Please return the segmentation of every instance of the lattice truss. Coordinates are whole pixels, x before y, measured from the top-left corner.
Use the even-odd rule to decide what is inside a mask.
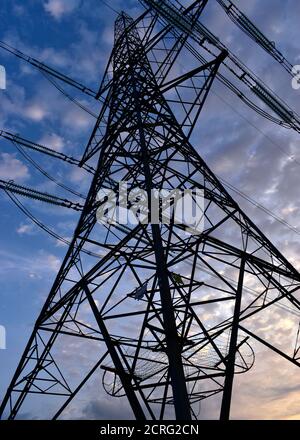
[[[38,416],[41,402],[47,402],[49,417],[58,418],[89,382],[99,380],[108,394],[115,397],[126,396],[137,419],[198,418],[200,401],[218,394],[222,396],[221,415],[229,414],[233,375],[247,372],[254,364],[253,340],[261,343],[299,367],[299,297],[300,275],[248,217],[242,211],[197,152],[201,145],[201,138],[193,148],[190,140],[211,86],[228,55],[224,49],[199,66],[199,60],[192,56],[190,35],[171,24],[164,24],[158,11],[150,7],[135,21],[123,12],[115,22],[115,44],[98,93],[88,89],[88,94],[102,101],[102,105],[96,124],[81,161],[55,153],[56,159],[62,159],[93,174],[93,180],[84,206],[74,205],[82,212],[71,243],[2,404],[2,415],[14,419],[28,406],[35,406]],[[154,225],[141,222],[123,225],[113,221],[98,222],[99,212],[109,214],[111,208],[102,209],[107,200],[99,196],[103,190],[117,192],[119,182],[126,183],[129,191],[140,188],[149,196],[156,190],[200,190],[204,198],[202,217],[204,227],[200,234],[191,233],[184,222],[176,223],[172,215],[169,223]],[[293,330],[288,341],[279,339],[270,331],[267,336],[260,318],[268,319],[279,315],[290,320]],[[199,1],[180,11],[194,29],[206,3]],[[51,155],[49,149],[4,131],[1,136],[20,145]],[[4,190],[28,196],[27,188],[14,188],[2,182]],[[61,200],[52,199],[49,203],[62,204]],[[192,70],[183,68],[187,59]],[[131,201],[139,203],[139,192]]]

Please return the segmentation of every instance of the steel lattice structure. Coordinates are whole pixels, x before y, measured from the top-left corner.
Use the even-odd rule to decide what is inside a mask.
[[[247,372],[255,362],[250,340],[258,341],[299,367],[299,341],[296,327],[294,344],[288,353],[258,333],[256,326],[257,318],[282,304],[299,311],[300,274],[242,211],[191,144],[190,138],[217,73],[228,54],[225,50],[209,61],[179,76],[172,71],[189,38],[185,32],[175,31],[171,24],[161,26],[159,13],[150,7],[135,21],[123,12],[115,22],[115,44],[97,98],[101,98],[103,105],[80,165],[95,174],[70,246],[47,299],[1,406],[2,416],[16,419],[27,400],[41,397],[53,400],[54,411],[49,417],[58,418],[90,379],[101,372],[104,390],[113,397],[126,396],[136,418],[140,420],[174,417],[185,420],[198,419],[199,402],[218,394],[222,394],[221,419],[229,419],[234,374]],[[199,235],[188,233],[185,224],[152,224],[122,225],[97,222],[97,213],[105,201],[98,196],[100,189],[116,191],[120,180],[128,185],[129,191],[140,187],[150,200],[155,190],[202,190],[205,199],[204,231]],[[61,353],[72,341],[80,341],[80,347],[93,343],[90,368],[73,375]],[[182,12],[193,29],[207,1],[198,1]],[[13,140],[33,149],[42,150],[41,146],[13,136]],[[143,294],[139,299],[135,291],[146,286]],[[75,158],[58,157],[76,165]],[[93,168],[89,163],[96,158],[97,166]],[[2,132],[2,137],[11,138],[11,134]],[[222,313],[215,313],[217,307],[222,307]],[[29,191],[25,187],[14,191]]]

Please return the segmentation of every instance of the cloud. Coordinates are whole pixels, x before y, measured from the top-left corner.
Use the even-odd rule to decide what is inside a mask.
[[[81,132],[81,131],[92,127],[92,123],[94,122],[93,118],[87,113],[86,113],[81,109],[77,107],[73,106],[74,107],[69,107],[69,108],[62,117],[62,121],[65,126],[77,132]]]
[[[42,145],[50,148],[55,150],[59,152],[63,151],[65,143],[64,139],[60,136],[54,133],[50,133],[52,134],[46,134],[37,142]]]
[[[299,160],[298,136],[257,117],[216,83],[201,115],[195,137],[194,145],[213,171],[221,175],[267,207],[274,210],[293,224],[300,225],[299,178],[298,165],[285,157],[272,142],[284,148],[287,154],[293,154]],[[65,103],[52,88],[37,80],[27,91],[10,81],[9,95],[3,95],[3,119],[22,127],[32,122],[45,123],[40,131],[33,131],[33,137],[41,143],[61,151],[64,147],[65,139],[76,139],[90,128],[93,120],[71,104]],[[90,5],[85,6],[86,17],[75,22],[77,35],[70,45],[67,38],[59,46],[49,33],[49,40],[43,43],[38,42],[33,46],[28,43],[28,48],[14,32],[10,43],[41,60],[61,68],[66,73],[87,82],[92,81],[97,85],[105,65],[109,47],[113,44],[113,21],[109,23],[98,0],[96,7],[102,25],[93,26],[89,20],[98,16]],[[236,377],[233,413],[234,418],[268,418],[297,417],[297,379],[290,369],[277,361],[264,350],[257,349],[257,362],[252,372]],[[242,36],[220,9],[220,14],[206,14],[206,18],[222,39],[226,38],[230,45],[244,60],[247,47],[247,62],[277,90],[284,86],[284,95],[289,93],[289,84],[272,65],[265,54]],[[241,6],[271,35],[280,27],[282,47],[287,46],[289,59],[293,60],[297,51],[297,14],[281,14],[280,2],[267,0],[263,5],[243,0]],[[299,268],[300,243],[297,236],[240,198],[239,203],[255,222]],[[10,255],[3,258],[2,272],[9,268],[35,279],[44,279],[57,272],[60,262],[55,255],[43,252],[22,258],[18,255]],[[110,403],[99,387],[95,387],[98,397],[90,393],[79,409],[82,418],[117,418],[131,414],[127,403],[114,398]],[[58,22],[73,12],[80,3],[75,0],[48,0],[44,2],[45,12]],[[281,342],[286,339],[289,323],[275,313],[270,319],[263,318],[256,323],[256,328],[269,335],[272,331],[276,333]],[[0,170],[7,178],[26,179],[29,174],[27,168],[15,156],[7,155]],[[208,410],[203,406],[203,417],[218,417],[218,399],[210,399],[207,403]],[[77,185],[84,183],[84,174],[76,168],[63,175]],[[30,233],[29,225],[21,223],[16,231],[23,237]],[[289,94],[292,106],[297,107],[299,94]],[[267,135],[269,140],[246,121],[254,124]],[[63,235],[68,237],[73,227],[63,229]],[[74,362],[73,367],[79,375],[81,364]],[[129,2],[118,3],[127,9]],[[272,6],[272,14],[263,13]],[[299,8],[298,2],[292,1],[294,8]],[[79,139],[78,146],[85,147]],[[32,248],[28,244],[28,251],[32,253]],[[214,309],[215,316],[221,312]],[[75,412],[69,418],[76,418]],[[30,81],[33,75],[25,78]],[[215,92],[225,100],[219,99]],[[22,82],[25,77],[23,68]]]
[[[37,103],[35,103],[28,105],[24,110],[24,114],[30,119],[36,122],[40,122],[46,117],[47,113],[43,106]]]
[[[79,5],[80,4],[80,0],[47,0],[44,4],[44,8],[46,12],[50,14],[54,19],[59,20],[65,15],[68,14],[72,13]]]
[[[58,271],[60,267],[61,261],[59,258],[54,255],[48,254],[50,255],[46,255],[45,262],[48,266],[51,271],[56,272]]]
[[[13,271],[18,270],[18,273],[22,272],[26,274],[32,278],[37,278],[42,279],[46,275],[57,273],[61,263],[61,260],[56,256],[43,250],[38,251],[36,256],[29,255],[25,256],[15,253],[4,250],[0,250],[0,259],[2,263],[1,265],[0,272],[4,274],[8,271]]]
[[[128,420],[133,419],[132,411],[123,398],[122,402],[118,402],[117,408],[114,402],[115,398],[111,399],[105,398],[100,400],[93,400],[89,402],[83,410],[83,414],[82,418],[90,420],[97,419],[95,420],[118,419]],[[120,403],[122,407],[122,411],[120,411]]]
[[[256,348],[256,363],[253,369],[248,373],[244,375],[238,375],[235,377],[232,410],[232,416],[236,419],[285,419],[294,418],[300,415],[299,406],[299,387],[297,378],[299,369],[295,366],[290,366],[286,360],[281,358],[276,354],[266,349],[260,350]],[[272,365],[272,374],[268,373],[268,365]]]
[[[5,153],[1,153],[0,158],[0,178],[7,180],[13,180],[17,181],[22,182],[30,177],[29,171],[26,165],[24,165],[21,161],[16,158],[14,154]]]
[[[34,225],[32,224],[27,224],[21,223],[17,230],[16,230],[19,235],[32,235],[34,232]]]

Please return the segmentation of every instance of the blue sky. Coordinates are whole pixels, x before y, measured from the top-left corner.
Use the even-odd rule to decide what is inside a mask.
[[[214,171],[300,230],[299,169],[300,155],[298,134],[271,124],[248,109],[219,84],[215,84],[192,140],[196,148]],[[0,13],[1,21],[0,39],[82,82],[93,89],[97,89],[113,43],[113,25],[116,15],[99,0],[2,0]],[[0,322],[7,329],[7,350],[0,350],[0,394],[3,394],[28,338],[35,320],[48,293],[65,252],[66,248],[33,225],[11,202],[6,195],[1,193],[0,233],[1,237],[0,260],[1,293]],[[66,99],[36,70],[1,50],[0,64],[5,66],[7,75],[7,91],[0,91],[0,127],[78,158],[83,152],[95,120]],[[260,348],[257,355],[257,367],[246,378],[239,378],[233,412],[235,418],[260,417],[263,411],[267,418],[296,418],[300,416],[300,409],[297,403],[296,371]],[[202,20],[271,87],[300,113],[299,102],[300,91],[292,90],[290,78],[279,66],[229,21],[215,1],[211,0]],[[300,54],[298,28],[300,6],[297,0],[262,0],[243,0],[237,3],[277,44],[293,65],[300,63]],[[33,187],[74,200],[75,196],[58,187],[36,171],[13,146],[4,140],[0,140],[0,178]],[[300,269],[300,237],[242,199],[236,198],[245,210],[297,268]],[[79,215],[63,208],[58,209],[35,202],[25,201],[25,205],[41,220],[66,238],[70,238]],[[33,153],[32,157],[57,179],[83,194],[87,192],[90,178],[86,173],[68,165],[58,164],[52,159]],[[91,391],[92,395],[80,412],[71,410],[68,417],[117,417],[121,409],[127,414],[124,401],[117,403],[101,399]],[[110,4],[117,10],[123,9],[135,17],[142,10],[137,0],[122,1],[112,0]],[[82,103],[95,112],[98,108],[97,103],[85,96],[70,90]],[[215,417],[214,406],[210,405],[203,416]],[[272,379],[266,374],[271,367],[273,372]],[[253,388],[246,387],[251,377]],[[250,409],[243,410],[246,400]]]

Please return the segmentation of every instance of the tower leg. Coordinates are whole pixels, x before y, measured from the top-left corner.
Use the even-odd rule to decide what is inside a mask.
[[[245,262],[245,258],[243,256],[241,261],[238,284],[235,303],[231,334],[229,350],[227,361],[225,376],[223,395],[221,409],[220,420],[229,420],[230,414],[231,401],[233,385],[235,363],[237,342],[238,336],[239,319],[241,308],[241,304],[243,284],[244,276]]]

